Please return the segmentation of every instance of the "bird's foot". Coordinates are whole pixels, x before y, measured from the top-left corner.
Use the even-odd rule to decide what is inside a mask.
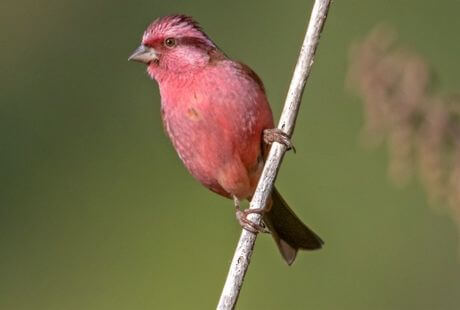
[[[239,200],[235,197],[233,197],[236,210],[236,217],[238,221],[242,228],[246,230],[255,234],[260,233],[270,233],[270,232],[261,220],[260,224],[255,223],[247,218],[250,214],[258,214],[262,215],[267,211],[263,208],[251,209],[247,209],[241,210],[239,204]]]
[[[286,146],[288,150],[292,149],[295,154],[296,150],[289,136],[284,132],[280,129],[276,128],[271,128],[273,129],[265,129],[263,132],[263,138],[264,142],[268,144],[272,144],[273,142],[277,142]]]
[[[270,232],[267,228],[261,220],[260,224],[255,223],[246,217],[250,214],[263,214],[265,210],[261,209],[246,209],[242,210],[238,209],[236,211],[236,217],[240,224],[242,228],[246,230],[255,234],[260,233],[270,233]]]

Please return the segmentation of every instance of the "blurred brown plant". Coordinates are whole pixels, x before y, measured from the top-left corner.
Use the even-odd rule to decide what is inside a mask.
[[[447,96],[438,94],[431,83],[433,75],[424,59],[414,52],[396,46],[396,33],[380,25],[364,39],[351,48],[350,61],[347,83],[349,87],[355,90],[362,99],[365,123],[362,133],[363,140],[367,145],[376,146],[386,140],[390,156],[389,173],[392,179],[399,185],[406,184],[413,172],[417,171],[422,184],[428,195],[430,202],[447,204],[451,209],[460,227],[460,96]]]

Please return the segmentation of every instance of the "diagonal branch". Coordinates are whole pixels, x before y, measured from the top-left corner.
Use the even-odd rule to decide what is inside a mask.
[[[292,136],[300,105],[301,99],[306,82],[311,70],[315,53],[329,8],[330,0],[315,0],[306,34],[294,72],[278,127],[290,136]],[[227,310],[234,309],[248,268],[255,243],[257,235],[243,229],[242,233],[235,252],[219,302],[217,308],[219,310]],[[265,206],[268,198],[271,193],[276,176],[286,150],[286,146],[275,142],[271,148],[256,190],[250,204],[250,209],[257,209]],[[250,214],[250,219],[256,223],[260,223],[262,217],[258,214]]]

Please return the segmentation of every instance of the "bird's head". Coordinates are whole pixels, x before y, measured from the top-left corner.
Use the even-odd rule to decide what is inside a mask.
[[[162,17],[157,19],[148,27],[144,33],[140,47],[136,49],[129,59],[130,60],[147,64],[149,74],[154,78],[159,79],[160,75],[169,74],[181,74],[202,68],[208,63],[213,54],[217,49],[215,45],[202,30],[198,23],[190,17],[183,15],[174,15]]]

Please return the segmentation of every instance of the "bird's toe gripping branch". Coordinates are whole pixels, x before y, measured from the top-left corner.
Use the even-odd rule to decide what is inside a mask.
[[[265,129],[263,132],[263,139],[266,144],[272,144],[273,142],[277,142],[286,146],[288,150],[292,149],[295,154],[296,150],[289,136],[284,132],[280,129],[276,128],[271,128],[273,129]]]
[[[263,208],[253,209],[247,209],[241,210],[240,207],[238,198],[234,197],[233,198],[236,211],[236,217],[238,221],[242,228],[246,230],[255,234],[260,233],[270,233],[270,232],[266,227],[262,221],[261,222],[260,224],[255,223],[247,218],[249,214],[259,214],[263,215],[263,213],[267,211]]]

